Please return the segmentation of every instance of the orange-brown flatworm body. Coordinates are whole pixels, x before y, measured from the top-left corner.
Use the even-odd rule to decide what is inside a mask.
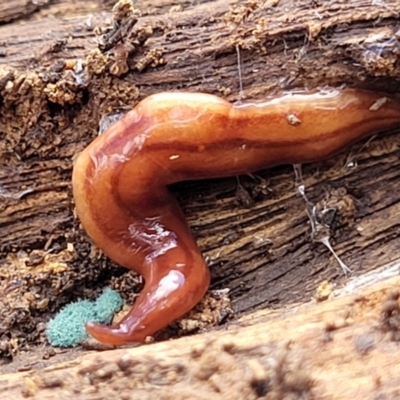
[[[73,171],[73,188],[77,211],[84,228],[97,246],[114,261],[145,276],[145,287],[129,313],[117,325],[105,326],[92,323],[87,324],[88,332],[103,343],[114,344],[142,341],[187,312],[201,300],[209,286],[209,271],[178,205],[166,186],[178,181],[229,176],[251,172],[280,164],[306,163],[324,159],[366,136],[400,125],[400,102],[395,98],[379,93],[348,89],[333,89],[319,92],[287,94],[258,103],[233,105],[213,95],[194,93],[160,93],[146,98],[88,146],[78,157]]]

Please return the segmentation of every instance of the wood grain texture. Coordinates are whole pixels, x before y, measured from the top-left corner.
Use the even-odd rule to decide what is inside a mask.
[[[35,329],[63,304],[81,297],[95,297],[102,286],[111,285],[132,300],[141,280],[126,275],[124,280],[119,276],[126,272],[114,266],[94,249],[74,217],[70,181],[73,156],[96,136],[99,124],[109,114],[124,111],[149,94],[165,90],[187,90],[214,93],[234,102],[239,96],[236,44],[240,50],[245,99],[254,100],[282,90],[329,85],[345,85],[396,92],[399,87],[399,45],[396,36],[400,6],[396,0],[375,6],[366,0],[328,2],[292,1],[288,0],[244,3],[235,1],[177,2],[141,2],[142,15],[134,29],[151,25],[154,33],[127,61],[129,71],[120,77],[110,74],[110,65],[117,60],[111,51],[103,53],[97,48],[94,26],[111,26],[112,15],[106,2],[81,2],[63,1],[48,5],[26,21],[0,26],[0,46],[4,54],[0,59],[0,194],[2,201],[0,206],[1,290],[7,294],[1,300],[0,336],[8,344],[0,349],[2,356],[14,352],[8,333],[19,340],[18,347],[43,340],[43,332]],[[276,307],[309,300],[319,283],[326,279],[339,284],[346,282],[346,278],[326,248],[310,240],[310,230],[302,199],[295,194],[293,170],[289,165],[259,173],[269,184],[263,195],[255,195],[251,206],[237,194],[237,178],[175,185],[172,189],[180,201],[199,244],[211,267],[213,288],[230,288],[235,312],[246,313],[259,308]],[[398,258],[399,184],[399,133],[393,132],[350,149],[334,159],[304,167],[304,179],[310,199],[321,205],[325,202],[338,210],[334,225],[332,242],[339,255],[358,275]],[[239,177],[239,182],[250,193],[259,192],[260,178]],[[136,68],[155,50],[160,50],[157,66],[149,65],[141,71]],[[71,65],[80,59],[86,69],[77,75]]]
[[[307,304],[276,314],[260,312],[221,331],[147,346],[87,354],[77,359],[40,370],[1,375],[0,388],[4,397],[16,399],[53,399],[55,394],[59,400],[71,398],[89,400],[114,398],[129,399],[133,395],[142,399],[160,398],[165,399],[271,399],[294,398],[339,399],[396,398],[400,390],[398,378],[400,361],[399,343],[387,327],[398,322],[399,303],[393,313],[388,311],[393,300],[392,288],[400,285],[400,279],[396,277],[371,286],[354,294],[317,304]]]

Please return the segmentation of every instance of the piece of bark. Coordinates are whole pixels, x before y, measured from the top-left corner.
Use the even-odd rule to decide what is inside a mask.
[[[202,91],[220,95],[232,101],[239,98],[237,47],[240,51],[244,99],[255,100],[287,90],[343,85],[394,92],[399,90],[399,44],[396,36],[400,6],[395,0],[376,6],[369,1],[341,2],[277,1],[236,3],[219,0],[213,2],[190,4],[182,2],[173,7],[167,2],[142,2],[143,17],[139,17],[130,40],[122,40],[103,53],[97,46],[93,27],[112,25],[112,14],[103,12],[103,3],[90,9],[83,15],[72,14],[71,2],[63,2],[47,7],[24,24],[8,24],[0,27],[0,40],[4,56],[0,58],[0,89],[1,101],[0,136],[1,187],[0,243],[3,259],[1,288],[4,292],[0,336],[8,344],[0,349],[3,355],[13,353],[8,334],[19,339],[18,348],[43,339],[43,333],[36,328],[61,306],[72,299],[97,296],[100,287],[112,285],[128,297],[141,288],[139,282],[110,277],[126,271],[114,268],[92,248],[74,217],[70,180],[73,156],[96,136],[99,125],[106,115],[125,110],[147,95],[164,90]],[[212,288],[230,288],[235,312],[241,313],[308,300],[322,280],[345,282],[346,278],[330,253],[320,244],[312,244],[303,200],[295,195],[293,171],[287,165],[258,174],[269,183],[269,190],[254,197],[254,203],[248,208],[237,194],[238,182],[236,178],[213,181],[178,184],[173,187],[212,271]],[[358,275],[397,258],[400,182],[397,178],[399,135],[394,133],[348,150],[332,160],[307,166],[303,172],[309,198],[316,203],[325,201],[340,211],[332,242],[337,253]],[[265,190],[261,178],[241,177],[238,183],[251,193]],[[127,49],[122,46],[128,43],[137,45],[137,52],[124,59]],[[55,18],[60,11],[71,10],[71,17]],[[136,44],[143,32],[149,35],[147,42]],[[123,20],[118,26],[125,26],[132,20]]]
[[[391,289],[400,285],[400,278],[396,277],[361,290],[357,293],[317,304],[307,304],[275,314],[260,312],[222,331],[134,348],[127,348],[97,353],[86,354],[80,358],[41,370],[7,374],[0,377],[0,389],[4,398],[21,399],[74,399],[97,400],[114,398],[123,399],[227,399],[337,399],[396,398],[400,390],[398,377],[400,372],[399,332],[398,327],[400,315],[399,294]]]

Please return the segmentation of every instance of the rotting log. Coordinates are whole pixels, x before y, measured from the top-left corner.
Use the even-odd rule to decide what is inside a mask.
[[[80,298],[93,298],[103,286],[111,285],[131,300],[140,288],[140,279],[115,266],[95,250],[80,228],[73,212],[70,179],[73,156],[95,137],[106,116],[124,111],[149,94],[167,90],[186,90],[213,93],[232,101],[239,99],[237,49],[240,55],[243,84],[243,100],[255,100],[287,90],[343,85],[398,93],[400,79],[398,26],[400,6],[396,0],[375,4],[370,1],[289,1],[250,1],[170,2],[141,1],[141,15],[111,14],[109,2],[43,2],[32,9],[33,14],[8,12],[12,7],[0,9],[0,140],[0,209],[1,289],[0,352],[5,357],[44,341],[43,324],[63,303]],[[284,166],[259,173],[255,176],[178,184],[173,187],[212,271],[212,289],[228,288],[236,314],[248,314],[257,309],[279,308],[309,300],[321,282],[325,280],[341,285],[347,280],[331,254],[320,243],[312,243],[303,200],[295,194],[292,167]],[[304,167],[304,181],[310,201],[338,209],[331,240],[338,255],[359,275],[398,259],[400,207],[400,181],[398,177],[400,136],[396,131],[355,146],[333,159]],[[169,335],[180,334],[175,327]]]
[[[363,289],[354,294],[317,304],[308,304],[274,315],[257,312],[245,321],[240,321],[226,330],[138,347],[86,354],[72,361],[62,363],[39,370],[0,375],[0,390],[4,398],[21,399],[74,399],[95,400],[116,398],[121,399],[224,399],[336,399],[397,398],[400,391],[399,377],[400,369],[399,335],[398,328],[400,308],[397,295],[392,292],[392,288],[400,285],[400,278],[396,277]]]

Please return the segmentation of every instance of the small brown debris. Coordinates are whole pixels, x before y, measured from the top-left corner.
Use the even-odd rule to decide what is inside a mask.
[[[321,282],[316,291],[315,297],[314,297],[317,302],[321,302],[327,300],[332,293],[333,291],[333,285],[327,281],[326,280],[322,282]]]
[[[391,340],[396,341],[400,341],[400,308],[399,299],[400,295],[398,291],[392,291],[387,295],[387,299],[383,304],[381,314],[381,327],[382,331],[388,333]]]

